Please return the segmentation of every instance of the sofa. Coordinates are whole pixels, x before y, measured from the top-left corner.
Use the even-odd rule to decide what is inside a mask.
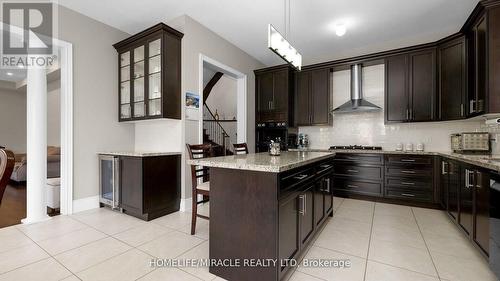
[[[48,146],[47,151],[47,178],[60,178],[60,147]],[[14,170],[11,176],[11,180],[15,182],[22,182],[26,181],[27,158],[25,154],[15,154],[15,163]]]

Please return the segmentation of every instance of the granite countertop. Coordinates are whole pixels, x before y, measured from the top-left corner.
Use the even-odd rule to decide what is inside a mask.
[[[156,152],[136,151],[132,151],[128,152],[100,152],[97,154],[102,155],[122,156],[141,157],[146,157],[163,156],[176,155],[180,155],[183,153],[179,152]]]
[[[339,150],[317,149],[308,149],[304,151],[315,152],[322,152],[345,153],[349,153],[382,154],[388,154],[411,155],[428,155],[445,157],[451,159],[460,161],[488,169],[496,171],[500,173],[500,155],[470,155],[450,152],[414,151],[409,152],[405,151],[398,151],[376,150]],[[298,151],[300,150],[294,149],[289,150],[292,151]]]
[[[280,156],[270,156],[267,152],[252,154],[235,155],[229,156],[209,158],[197,159],[187,161],[188,164],[195,165],[242,170],[246,170],[266,172],[277,173],[292,169],[298,167],[321,160],[329,158],[334,156],[334,153],[330,152],[292,151],[282,151]]]

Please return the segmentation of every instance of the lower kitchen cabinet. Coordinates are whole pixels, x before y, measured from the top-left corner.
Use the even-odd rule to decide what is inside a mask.
[[[458,223],[462,228],[468,235],[472,235],[473,227],[473,206],[475,183],[475,171],[470,168],[472,167],[465,166],[464,169],[464,183],[460,185],[459,194],[459,216]]]
[[[449,215],[454,221],[458,221],[459,191],[461,186],[462,172],[462,168],[459,162],[458,162],[444,158],[441,161],[441,188],[440,193],[442,208],[447,211]]]
[[[322,197],[320,200],[316,200],[315,191],[315,184],[311,184],[306,187],[299,195],[299,213],[300,235],[300,244],[303,248],[310,240],[313,236],[316,224],[315,221],[315,205],[322,205],[323,203]]]
[[[384,161],[382,154],[365,154],[343,153],[337,153],[335,156],[335,160],[333,182],[333,195],[346,196],[353,194],[380,197],[383,195],[383,187],[384,169],[383,165]]]
[[[125,213],[147,221],[151,220],[170,213],[178,211],[180,206],[181,178],[181,154],[177,155],[155,156],[144,157],[126,156],[120,156],[120,195],[121,207]]]

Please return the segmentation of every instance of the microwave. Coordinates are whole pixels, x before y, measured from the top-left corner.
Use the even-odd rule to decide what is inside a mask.
[[[455,134],[451,135],[451,148],[453,152],[458,153],[482,153],[487,154],[491,151],[490,142],[490,138],[489,133],[485,132],[474,132],[470,133],[463,133]]]

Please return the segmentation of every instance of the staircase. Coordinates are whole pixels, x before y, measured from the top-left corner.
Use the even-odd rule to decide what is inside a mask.
[[[234,154],[232,145],[229,134],[225,130],[220,123],[216,118],[208,106],[204,103],[204,110],[209,113],[209,118],[203,120],[203,143],[212,145],[214,149],[215,156],[221,156],[232,155]]]

